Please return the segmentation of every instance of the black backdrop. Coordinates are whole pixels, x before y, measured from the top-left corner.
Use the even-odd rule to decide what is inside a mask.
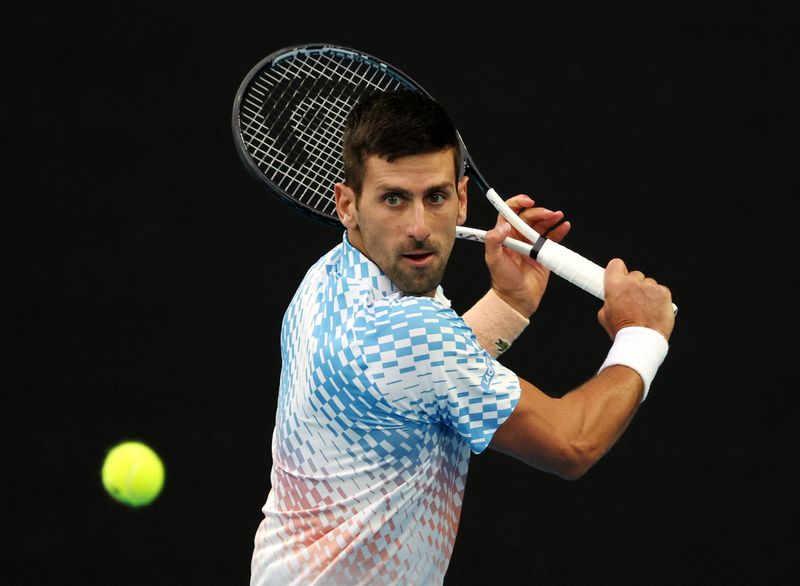
[[[742,2],[642,8],[564,4],[557,10],[499,2],[470,5],[443,2],[286,4],[232,0],[218,6],[139,2],[121,9],[105,3],[9,3],[4,10],[4,218],[9,236],[4,361],[6,435],[4,557],[14,584],[246,584],[253,536],[269,486],[269,450],[279,369],[278,336],[281,314],[308,265],[341,238],[337,232],[310,225],[265,196],[237,159],[231,139],[230,111],[238,83],[258,60],[280,47],[303,42],[335,42],[376,54],[411,74],[450,110],[483,173],[503,195],[526,191],[547,207],[564,210],[575,226],[567,244],[602,264],[615,255],[670,285],[680,310],[670,352],[643,407],[622,440],[587,476],[570,484],[493,452],[474,457],[448,584],[767,584],[791,572],[798,547],[795,474],[798,376],[791,220],[798,191],[797,112],[798,92],[797,15]],[[609,344],[595,320],[596,300],[554,278],[539,315],[503,361],[551,394],[560,394],[593,374]],[[102,457],[115,442],[132,438],[147,441],[164,456],[168,478],[162,496],[147,509],[126,509],[106,496],[98,479]],[[455,308],[465,310],[488,285],[478,244],[460,242],[444,284]],[[488,227],[494,218],[486,203],[473,194],[468,225]]]

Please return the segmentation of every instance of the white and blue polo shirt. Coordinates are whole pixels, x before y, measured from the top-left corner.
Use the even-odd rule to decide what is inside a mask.
[[[284,316],[281,338],[283,364],[272,450],[271,488],[255,539],[251,577],[252,586],[281,585],[442,584],[454,545],[471,451],[480,454],[517,404],[520,392],[518,377],[481,348],[472,331],[452,309],[439,288],[435,298],[404,296],[375,264],[351,245],[345,235],[342,243],[319,260],[307,273]]]

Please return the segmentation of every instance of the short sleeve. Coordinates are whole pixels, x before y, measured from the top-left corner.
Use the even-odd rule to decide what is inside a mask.
[[[517,376],[488,354],[479,344],[472,331],[453,310],[428,297],[403,297],[375,307],[374,320],[365,333],[362,349],[368,375],[396,414],[413,421],[445,425],[455,430],[476,454],[486,449],[495,432],[509,416],[519,400],[520,388]]]

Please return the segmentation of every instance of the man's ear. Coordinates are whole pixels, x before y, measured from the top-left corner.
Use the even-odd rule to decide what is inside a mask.
[[[335,183],[334,190],[337,214],[342,224],[349,229],[353,229],[357,227],[358,223],[355,192],[349,187],[343,183]]]
[[[468,191],[467,186],[469,177],[465,175],[457,182],[457,189],[459,204],[459,209],[457,221],[457,225],[463,225],[467,217],[467,197]]]

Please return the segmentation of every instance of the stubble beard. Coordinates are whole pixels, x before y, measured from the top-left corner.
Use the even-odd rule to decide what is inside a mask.
[[[433,295],[443,279],[451,249],[444,251],[438,245],[434,251],[435,256],[434,262],[427,266],[421,267],[415,267],[406,265],[400,252],[391,266],[386,267],[384,271],[397,288],[407,295],[418,296]]]

